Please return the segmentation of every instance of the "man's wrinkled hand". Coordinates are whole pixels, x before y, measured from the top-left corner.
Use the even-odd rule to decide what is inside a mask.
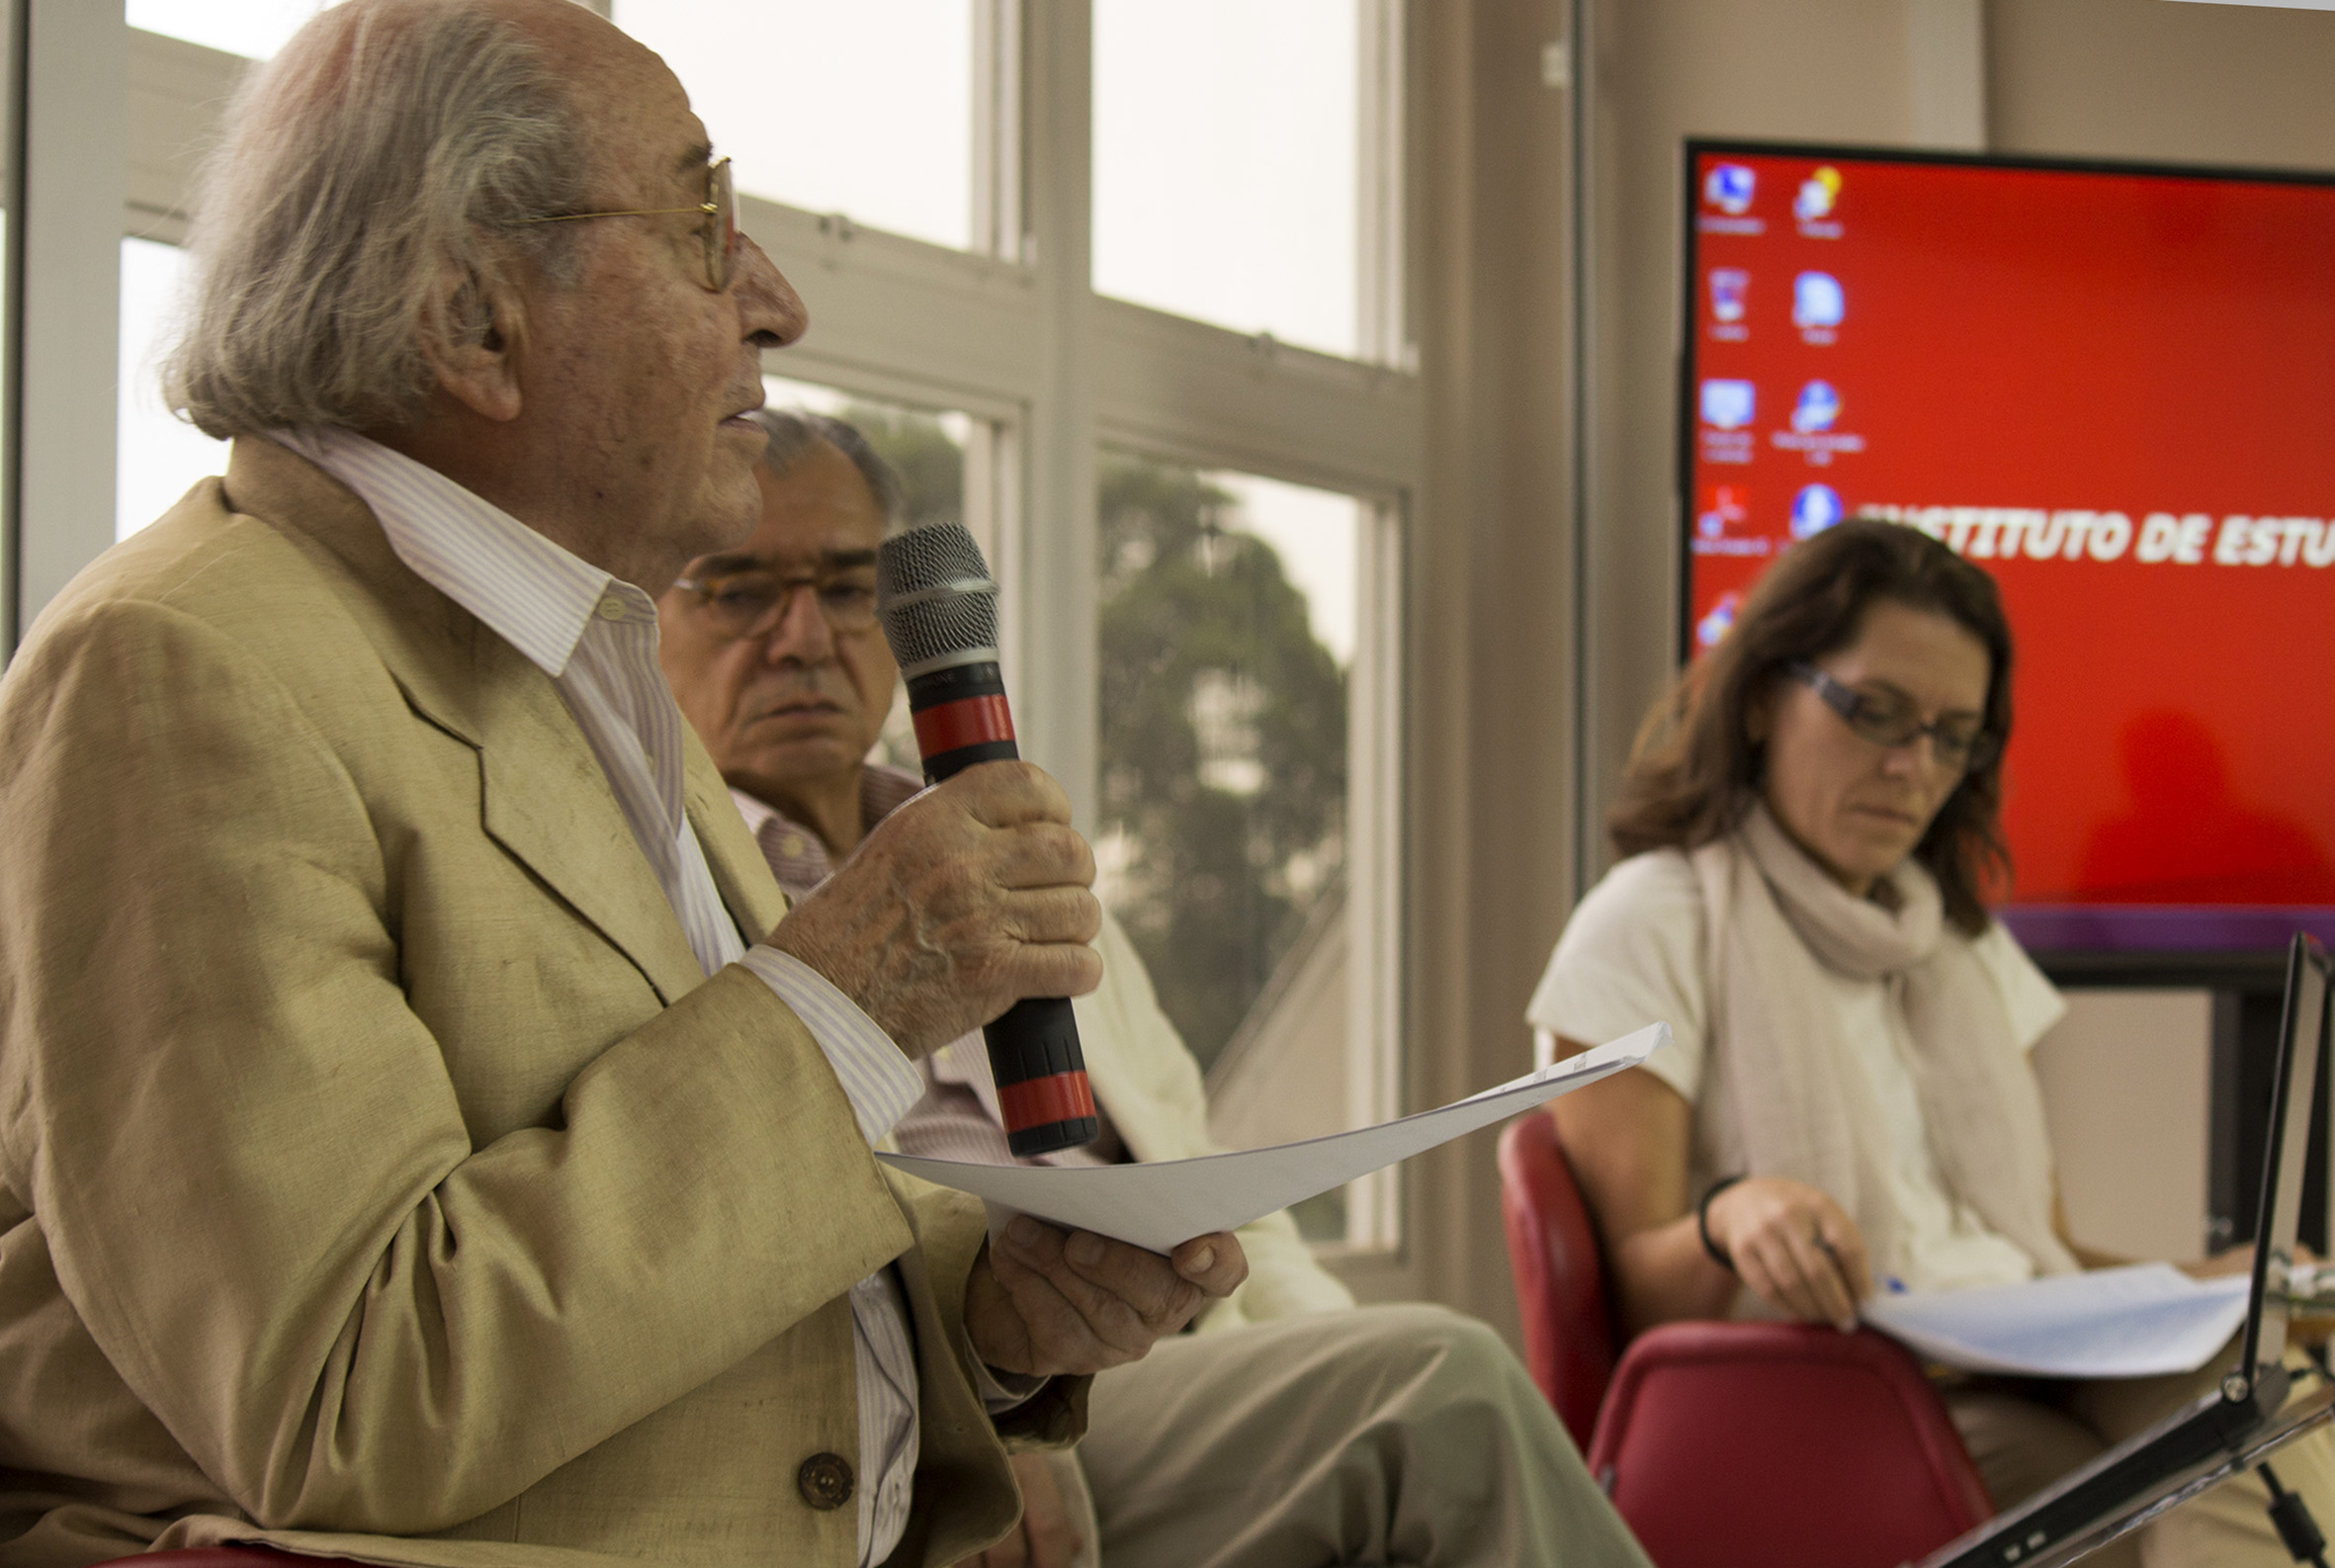
[[[1086,1232],[1065,1233],[1022,1216],[1012,1221],[999,1247],[985,1247],[967,1284],[964,1321],[976,1351],[997,1371],[1040,1376],[1091,1373],[1140,1359],[1160,1338],[1176,1333],[1210,1300],[1227,1296],[1247,1278],[1248,1263],[1237,1239],[1228,1232],[1193,1238],[1167,1257]]]
[[[992,762],[973,767],[910,801],[881,822],[825,883],[789,912],[769,936],[770,944],[805,961],[849,997],[913,1060],[996,1018],[1024,999],[1085,995],[1101,982],[1101,962],[1089,943],[1100,927],[1100,907],[1089,890],[1095,872],[1091,850],[1070,825],[1070,803],[1056,781],[1027,762]]]

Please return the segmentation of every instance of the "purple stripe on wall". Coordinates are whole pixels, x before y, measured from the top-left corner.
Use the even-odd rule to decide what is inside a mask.
[[[2268,952],[2285,948],[2296,930],[2306,930],[2335,946],[2335,908],[2299,906],[2243,907],[2027,905],[2008,907],[1995,912],[2022,945],[2032,951],[2211,953]]]

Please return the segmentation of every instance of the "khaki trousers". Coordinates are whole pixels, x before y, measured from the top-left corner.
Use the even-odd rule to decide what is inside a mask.
[[[1078,1449],[1102,1545],[1097,1559],[1106,1568],[1324,1568],[1331,1564],[1411,1565],[1415,1568],[1648,1568],[1647,1560],[1595,1484],[1547,1402],[1504,1344],[1485,1325],[1434,1306],[1389,1306],[1310,1315],[1160,1343],[1143,1361],[1098,1375],[1091,1394],[1089,1434]]]
[[[2235,1346],[2199,1371],[2165,1377],[2075,1382],[1982,1379],[1941,1390],[1947,1408],[1997,1507],[2007,1509],[2107,1449],[2213,1389],[2235,1360]],[[2105,1568],[2283,1568],[2292,1562],[2267,1516],[2268,1491],[2257,1474],[2234,1478],[2086,1560]],[[2282,1449],[2270,1462],[2284,1485],[2302,1496],[2322,1528],[2335,1536],[2335,1434],[2323,1428]],[[2297,1376],[2297,1397],[2315,1389],[2313,1377]],[[2298,1372],[2308,1363],[2296,1353],[2288,1362]]]

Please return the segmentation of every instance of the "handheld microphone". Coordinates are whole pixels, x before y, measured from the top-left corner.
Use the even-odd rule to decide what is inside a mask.
[[[979,762],[1019,757],[998,664],[996,587],[977,543],[960,522],[920,524],[889,533],[878,554],[878,609],[906,685],[926,780],[936,784]],[[1101,1126],[1084,1066],[1071,1002],[1067,999],[1024,999],[983,1030],[1011,1153],[1027,1157],[1084,1145],[1098,1137]]]

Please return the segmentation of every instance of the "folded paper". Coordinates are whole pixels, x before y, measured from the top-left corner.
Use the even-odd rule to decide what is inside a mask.
[[[993,1234],[1015,1213],[1024,1213],[1069,1229],[1091,1231],[1164,1254],[1190,1237],[1230,1230],[1641,1063],[1671,1037],[1668,1024],[1657,1024],[1442,1107],[1375,1126],[1289,1144],[1178,1161],[1070,1168],[984,1164],[885,1154],[879,1158],[911,1176],[981,1197],[990,1206]]]

